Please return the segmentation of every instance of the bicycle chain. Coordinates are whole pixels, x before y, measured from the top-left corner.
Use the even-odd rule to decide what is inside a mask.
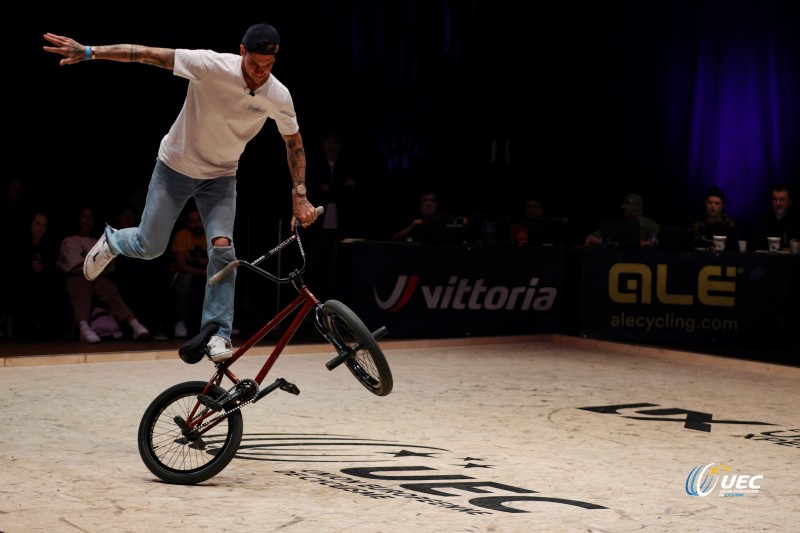
[[[252,403],[255,399],[259,390],[258,384],[253,379],[244,379],[226,391],[226,395],[222,397],[230,396],[237,388],[250,387],[254,387],[254,392],[251,393],[251,397],[232,408],[221,413],[217,416],[195,427],[194,430],[200,430],[233,413]],[[207,406],[200,414],[200,417],[204,416],[209,410]]]
[[[247,405],[251,404],[254,400],[249,400],[244,402],[229,410],[224,411],[217,416],[192,429],[201,430],[215,422],[231,414],[232,413],[241,409]],[[202,416],[209,411],[209,408],[205,408],[201,415]]]

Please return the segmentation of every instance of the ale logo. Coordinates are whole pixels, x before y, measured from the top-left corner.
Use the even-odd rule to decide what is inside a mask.
[[[652,304],[653,300],[666,305],[694,305],[696,301],[706,306],[727,307],[735,307],[735,297],[737,268],[732,266],[707,265],[698,270],[695,294],[671,292],[669,286],[668,264],[658,264],[654,272],[649,265],[636,263],[616,263],[609,269],[609,296],[612,301],[623,304]]]

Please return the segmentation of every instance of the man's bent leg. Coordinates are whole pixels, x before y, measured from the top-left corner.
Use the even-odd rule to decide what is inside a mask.
[[[107,229],[106,238],[112,251],[128,257],[144,259],[153,259],[163,254],[169,244],[173,229],[186,203],[193,194],[196,181],[171,169],[161,162],[157,160],[149,185],[144,209],[138,227],[121,229],[115,231]]]

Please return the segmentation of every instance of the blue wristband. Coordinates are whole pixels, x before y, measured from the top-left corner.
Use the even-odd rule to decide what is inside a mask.
[[[86,46],[85,49],[85,58],[87,61],[91,59],[91,46]]]

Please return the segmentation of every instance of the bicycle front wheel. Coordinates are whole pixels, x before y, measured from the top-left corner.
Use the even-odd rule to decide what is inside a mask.
[[[331,335],[343,346],[347,347],[354,353],[343,362],[362,385],[375,395],[386,396],[391,392],[393,385],[393,380],[390,368],[382,350],[373,336],[361,319],[351,309],[341,302],[336,300],[329,300],[323,303],[321,311],[323,324]]]
[[[178,384],[162,392],[145,411],[138,430],[138,445],[141,458],[149,470],[163,481],[175,484],[195,484],[208,480],[223,470],[230,462],[238,450],[243,434],[243,423],[241,411],[237,410],[227,415],[212,428],[198,438],[187,437],[179,424],[186,424],[192,411],[198,404],[197,398],[207,386],[206,382],[194,381]],[[227,392],[219,385],[213,385],[207,395],[215,399],[223,397]]]

